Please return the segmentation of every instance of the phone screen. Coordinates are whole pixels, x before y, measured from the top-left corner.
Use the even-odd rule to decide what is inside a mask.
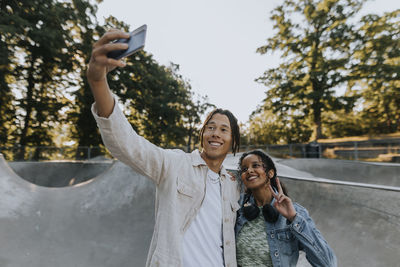
[[[124,43],[128,43],[128,49],[124,50],[115,50],[108,53],[107,56],[111,58],[118,59],[128,56],[142,49],[143,49],[145,42],[147,26],[143,25],[130,33],[130,38],[126,39],[119,39],[113,42]]]

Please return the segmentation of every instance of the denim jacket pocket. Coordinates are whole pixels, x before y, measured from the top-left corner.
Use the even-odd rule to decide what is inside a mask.
[[[286,255],[292,255],[296,250],[297,252],[297,243],[294,235],[293,234],[289,229],[285,229],[281,230],[278,230],[276,233],[277,238],[279,242],[279,246],[281,250],[282,253]]]

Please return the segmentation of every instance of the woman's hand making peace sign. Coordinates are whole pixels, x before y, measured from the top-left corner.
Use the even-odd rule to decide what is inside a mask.
[[[288,196],[284,195],[278,176],[276,179],[278,190],[278,194],[275,193],[270,183],[269,185],[269,189],[276,200],[274,203],[274,206],[280,214],[286,218],[291,222],[293,221],[297,213],[293,205],[292,201]]]

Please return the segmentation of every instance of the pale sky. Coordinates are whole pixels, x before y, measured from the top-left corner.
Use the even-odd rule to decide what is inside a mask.
[[[167,65],[171,62],[180,65],[180,73],[189,80],[195,93],[208,96],[210,102],[221,108],[230,109],[240,122],[246,123],[250,115],[261,103],[265,95],[266,87],[253,81],[262,75],[266,69],[276,66],[279,62],[279,57],[275,55],[259,55],[255,50],[266,43],[266,39],[272,36],[272,24],[269,19],[270,11],[279,4],[282,0],[202,0],[198,1],[186,0],[105,0],[99,5],[98,19],[102,24],[104,17],[112,15],[130,25],[131,30],[147,23],[147,35],[145,47],[145,51],[151,54],[160,64]],[[363,12],[382,14],[385,11],[391,11],[400,8],[400,0],[375,0],[366,4]]]

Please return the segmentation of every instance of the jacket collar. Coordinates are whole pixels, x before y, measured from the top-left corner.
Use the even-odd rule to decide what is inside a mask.
[[[192,164],[194,166],[207,165],[205,161],[203,159],[200,154],[200,151],[197,149],[191,152]]]
[[[191,151],[192,165],[195,166],[199,166],[203,165],[207,166],[207,165],[203,158],[201,157],[200,153],[201,152],[197,149],[192,152]],[[224,166],[222,164],[220,174],[221,176],[230,177],[230,176]]]

